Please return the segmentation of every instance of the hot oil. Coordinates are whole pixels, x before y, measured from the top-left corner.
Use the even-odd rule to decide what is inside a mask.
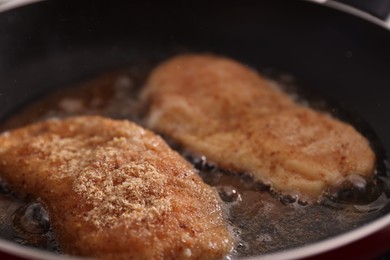
[[[330,105],[322,99],[304,94],[291,77],[287,75],[266,71],[267,76],[272,78],[272,83],[285,89],[298,102],[326,112],[349,122],[366,135],[371,142],[378,157],[377,176],[373,182],[365,184],[365,180],[353,177],[340,183],[341,192],[329,191],[321,204],[309,205],[294,198],[281,196],[271,191],[268,186],[255,182],[248,174],[229,172],[215,166],[203,156],[189,153],[167,138],[169,144],[191,162],[198,171],[203,180],[217,190],[226,209],[228,222],[237,240],[233,256],[252,256],[291,248],[322,240],[346,232],[380,216],[383,208],[389,206],[390,185],[384,153],[380,148],[380,144],[368,130],[364,123],[345,113],[336,106]],[[52,117],[64,117],[76,115],[95,114],[118,119],[128,119],[142,124],[141,116],[143,112],[137,101],[137,96],[152,66],[148,64],[138,64],[126,69],[101,76],[79,85],[60,90],[30,104],[6,120],[0,127],[2,131]],[[25,245],[41,248],[56,252],[60,252],[49,223],[48,215],[39,202],[25,202],[12,195],[3,183],[0,199],[0,237]]]
[[[4,182],[1,182],[2,186],[0,190],[0,236],[5,239],[13,241],[20,244],[56,252],[60,252],[54,233],[51,228],[48,214],[41,203],[37,202],[29,202],[21,200],[12,194],[12,191],[9,190]]]
[[[381,184],[369,183],[364,191],[359,191],[360,199],[359,201],[353,187],[342,192],[355,194],[352,199],[339,198],[332,194],[325,196],[321,204],[311,205],[290,197],[284,197],[271,191],[268,186],[254,181],[250,176],[240,173],[233,173],[216,167],[203,156],[195,156],[183,150],[179,149],[186,158],[198,169],[201,176],[205,182],[216,188],[227,209],[228,218],[238,242],[234,252],[238,256],[251,256],[293,248],[334,236],[360,226],[378,216],[378,212],[389,203],[389,199],[384,190],[389,191],[389,177],[384,177],[387,181],[386,185],[378,180]]]

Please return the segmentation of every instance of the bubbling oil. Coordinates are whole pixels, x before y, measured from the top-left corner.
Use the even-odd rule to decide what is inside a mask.
[[[313,243],[351,230],[379,217],[389,208],[390,187],[389,166],[379,143],[366,125],[335,105],[330,105],[319,96],[309,94],[302,90],[290,75],[281,74],[271,70],[265,70],[264,74],[269,78],[270,83],[282,88],[298,102],[329,113],[350,123],[358,129],[370,140],[378,159],[375,179],[369,182],[358,176],[351,176],[341,181],[336,189],[328,191],[321,204],[310,205],[290,196],[282,196],[272,191],[268,185],[256,182],[247,174],[227,171],[216,166],[204,156],[190,153],[168,138],[163,136],[171,147],[181,153],[197,170],[204,181],[216,189],[226,210],[228,223],[236,239],[236,244],[232,257],[251,256],[279,251]],[[115,72],[99,76],[86,82],[60,90],[29,104],[0,124],[0,132],[48,118],[90,114],[100,115],[117,119],[129,119],[142,125],[143,110],[136,99],[153,64],[146,62]],[[0,179],[0,237],[21,244],[61,253],[50,225],[49,216],[39,201],[24,201],[14,195]]]

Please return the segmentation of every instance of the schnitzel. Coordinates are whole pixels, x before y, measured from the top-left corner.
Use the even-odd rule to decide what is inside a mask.
[[[227,58],[210,55],[181,55],[166,61],[152,71],[141,94],[141,99],[147,108],[146,125],[157,132],[165,134],[192,152],[206,156],[208,160],[223,168],[233,171],[244,172],[251,175],[256,180],[267,184],[276,192],[297,197],[302,201],[313,202],[319,201],[328,189],[333,188],[350,175],[356,175],[370,179],[374,173],[376,157],[367,140],[351,126],[323,112],[319,112],[295,102],[285,93],[262,78],[258,73],[239,63]]]
[[[82,116],[65,119],[52,119],[0,134],[0,175],[16,193],[24,197],[39,199],[48,210],[52,224],[61,248],[66,254],[108,259],[220,259],[232,249],[232,239],[223,218],[223,213],[215,192],[201,180],[189,163],[168,147],[161,138],[149,131],[128,121],[118,121],[95,116]]]

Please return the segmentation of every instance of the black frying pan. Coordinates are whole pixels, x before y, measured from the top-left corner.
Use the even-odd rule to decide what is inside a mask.
[[[242,1],[230,3],[226,1],[169,3],[144,1],[60,1],[50,0],[0,13],[0,117],[5,118],[23,104],[55,88],[66,86],[96,74],[145,60],[161,60],[179,51],[207,51],[229,56],[256,68],[271,68],[293,75],[302,85],[347,109],[349,113],[356,114],[367,122],[381,147],[384,157],[390,149],[390,101],[390,32],[374,17],[385,18],[388,5],[384,4],[379,10],[367,9],[371,15],[365,15],[369,21],[335,9],[303,1],[280,0],[260,1],[256,3]],[[390,250],[390,223],[389,209],[384,209],[374,220],[359,228],[321,242],[284,252],[264,256],[272,259],[308,257],[343,246],[341,250],[334,250],[321,256],[325,258],[336,255],[350,257],[378,257]],[[50,258],[55,257],[11,244],[0,240],[0,247],[3,251],[25,257]],[[332,6],[339,8],[338,4],[333,1]]]

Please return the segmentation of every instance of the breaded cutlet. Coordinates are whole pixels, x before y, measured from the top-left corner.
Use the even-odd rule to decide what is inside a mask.
[[[126,120],[121,121],[94,116],[82,116],[63,119],[52,119],[0,134],[0,175],[16,193],[23,197],[40,199],[49,213],[51,222],[61,248],[65,254],[106,259],[220,259],[232,249],[232,239],[223,218],[222,210],[214,190],[203,182],[190,165],[177,153],[169,148],[161,138],[149,131]]]
[[[171,138],[194,153],[206,156],[208,160],[228,170],[250,174],[256,180],[267,184],[276,192],[297,197],[303,201],[318,202],[326,191],[337,187],[344,180],[353,175],[365,179],[370,179],[374,174],[376,157],[367,140],[352,126],[335,118],[328,114],[297,103],[287,94],[264,79],[256,72],[246,66],[228,58],[205,54],[190,54],[176,56],[163,63],[152,71],[141,94],[141,99],[147,110],[145,122],[148,127]]]

